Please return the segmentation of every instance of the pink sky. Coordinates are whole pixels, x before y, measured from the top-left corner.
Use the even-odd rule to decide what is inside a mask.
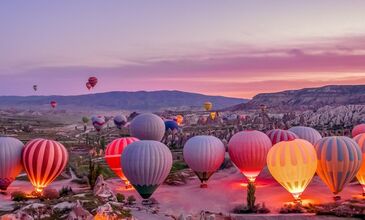
[[[196,92],[207,94],[250,98],[259,93],[320,86],[331,84],[365,84],[365,12],[365,2],[356,0],[346,1],[296,1],[282,0],[275,4],[264,1],[233,1],[229,4],[218,1],[200,1],[168,2],[160,0],[153,3],[146,1],[135,2],[128,4],[121,2],[101,3],[92,1],[88,4],[80,2],[71,5],[63,3],[51,4],[42,1],[35,3],[21,3],[14,1],[0,4],[0,32],[2,39],[0,46],[0,81],[1,95],[33,95],[32,84],[38,84],[39,90],[37,94],[44,95],[55,94],[64,95],[83,94],[88,93],[84,86],[87,78],[92,75],[98,76],[100,82],[94,92],[151,90],[178,90]]]

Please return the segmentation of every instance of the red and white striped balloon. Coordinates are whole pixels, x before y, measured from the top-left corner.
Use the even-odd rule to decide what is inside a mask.
[[[296,139],[298,139],[298,136],[294,133],[290,131],[286,130],[278,129],[275,129],[268,131],[266,134],[270,139],[273,145],[282,141],[290,141]]]
[[[122,170],[121,163],[121,156],[126,146],[136,141],[139,141],[139,139],[132,137],[126,137],[124,138],[119,138],[114,140],[110,143],[108,145],[105,151],[105,159],[108,165],[114,173],[124,181],[127,187],[129,183]]]
[[[22,152],[23,165],[26,172],[30,181],[37,191],[40,192],[59,176],[65,167],[68,161],[68,153],[65,147],[60,143],[56,141],[44,139],[38,138],[40,139],[34,139],[28,142],[25,146],[23,153]]]
[[[355,126],[354,127],[352,131],[352,136],[353,138],[360,134],[365,133],[365,124],[359,124]]]

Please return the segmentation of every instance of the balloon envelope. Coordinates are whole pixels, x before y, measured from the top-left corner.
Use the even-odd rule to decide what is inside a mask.
[[[118,115],[116,116],[115,116],[113,120],[115,125],[118,129],[121,129],[127,122],[127,118],[123,115]]]
[[[365,124],[360,124],[358,125],[357,125],[353,128],[352,133],[352,137],[355,137],[360,134],[365,133]]]
[[[130,132],[131,136],[135,137],[141,140],[150,140],[161,141],[165,132],[165,124],[163,120],[158,116],[154,114],[148,113],[144,113],[146,114],[141,114],[135,117],[132,121],[130,125]]]
[[[97,85],[98,79],[96,77],[92,76],[93,77],[89,77],[88,82],[91,86],[92,88],[95,87],[96,83]]]
[[[271,130],[266,133],[267,135],[270,139],[273,145],[282,141],[288,141],[293,140],[299,137],[294,133],[290,131],[286,130],[278,129],[274,129],[272,130]]]
[[[90,90],[92,87],[90,83],[88,81],[86,84],[87,89]]]
[[[92,123],[95,129],[95,130],[99,132],[103,127],[105,124],[105,118],[103,116],[100,116],[92,118]]]
[[[297,138],[303,139],[308,141],[313,145],[315,145],[316,142],[322,138],[321,134],[316,130],[310,127],[300,126],[296,126],[291,128],[288,130],[294,133],[299,137]]]
[[[356,176],[359,182],[362,185],[364,194],[365,192],[365,133],[361,134],[360,134],[355,137],[354,138],[355,142],[356,141],[360,148],[362,155],[363,160],[362,161],[361,166]]]
[[[37,85],[33,85],[33,90],[36,91],[37,91],[38,87]]]
[[[355,141],[350,138],[343,136],[335,136],[333,137],[327,137],[323,138],[317,142],[315,146],[317,154],[318,161],[317,174],[335,195],[342,191],[344,186],[350,182],[354,178],[361,166],[362,158],[362,154],[360,149],[358,145]]]
[[[22,161],[22,153],[24,146],[22,142],[17,139],[10,137],[0,137],[0,190],[6,190],[8,186],[12,183],[19,174],[23,168]]]
[[[172,120],[168,120],[164,122],[166,131],[168,130],[175,131],[173,130],[178,130],[179,128],[178,124],[176,124],[178,123]]]
[[[55,108],[57,106],[57,102],[55,101],[51,101],[50,104],[52,108]]]
[[[221,165],[223,163],[225,154],[225,149],[224,145],[221,140],[213,136],[196,136],[189,139],[185,144],[183,150],[184,160],[189,166],[196,174],[202,182],[202,187],[205,187],[207,185],[205,183]]]
[[[268,168],[273,177],[288,191],[292,194],[295,199],[299,199],[300,196],[310,182],[314,175],[316,171],[317,167],[317,163],[316,152],[312,144],[306,140],[300,139],[295,139],[290,141],[283,141],[278,143],[271,148],[268,154],[267,158],[267,162]]]
[[[213,106],[214,105],[210,102],[205,102],[203,105],[204,109],[207,111],[211,110]]]
[[[259,174],[266,164],[266,157],[272,145],[270,139],[263,133],[259,131],[253,130],[251,131],[245,131],[239,132],[233,135],[228,144],[228,150],[232,161],[235,165],[248,180],[253,182]]]
[[[178,125],[181,125],[183,123],[184,117],[181,115],[177,115],[176,117],[176,121]]]
[[[30,141],[26,144],[22,154],[23,165],[26,172],[30,181],[37,191],[40,192],[54,180],[59,176],[65,167],[68,161],[68,153],[65,147],[60,143],[56,141],[43,139],[35,139]]]
[[[133,143],[128,145],[124,150],[122,156],[122,165],[124,173],[127,178],[141,196],[143,199],[148,199],[158,187],[158,186],[164,182],[170,171],[172,166],[172,155],[169,149],[163,144],[157,141],[149,140],[142,141],[137,141]]]
[[[86,124],[89,122],[89,118],[85,116],[83,117],[82,118],[82,122]]]

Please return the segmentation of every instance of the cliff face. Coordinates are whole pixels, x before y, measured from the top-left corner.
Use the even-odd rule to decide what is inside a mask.
[[[256,95],[252,100],[247,103],[234,106],[229,110],[248,110],[260,108],[260,105],[266,105],[269,109],[278,111],[309,110],[315,110],[324,106],[337,106],[354,104],[358,105],[365,104],[365,85],[331,85],[318,88],[308,88],[297,90],[284,91],[275,93],[265,93]]]

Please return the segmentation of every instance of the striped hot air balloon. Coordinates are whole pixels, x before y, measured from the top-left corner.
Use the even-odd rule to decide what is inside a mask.
[[[268,168],[273,177],[288,191],[291,193],[296,200],[299,200],[301,195],[313,177],[316,171],[317,165],[316,151],[311,143],[305,140],[301,139],[295,139],[290,141],[283,141],[278,143],[271,148],[268,154],[267,158],[267,162]]]
[[[296,126],[291,128],[288,130],[294,133],[299,137],[297,138],[303,139],[308,141],[313,145],[315,145],[316,142],[322,138],[321,134],[316,130],[310,127],[300,126]]]
[[[99,116],[95,117],[93,115],[92,119],[92,123],[95,129],[95,130],[99,132],[102,129],[106,122],[105,123],[105,118],[103,116]]]
[[[206,182],[221,165],[223,163],[225,154],[225,149],[224,145],[221,140],[213,136],[196,136],[189,139],[185,144],[183,150],[184,160],[188,165],[197,175],[201,182],[201,188],[206,188],[207,186]]]
[[[96,77],[92,76],[93,77],[89,77],[88,82],[91,86],[93,89],[95,87],[98,81],[98,79]]]
[[[28,142],[25,147],[22,154],[23,165],[26,172],[30,181],[37,191],[40,192],[59,176],[65,167],[68,161],[68,153],[65,147],[60,143],[56,141],[43,139],[34,139]]]
[[[127,188],[129,188],[129,183],[127,179],[124,175],[121,165],[121,156],[126,146],[136,141],[138,141],[138,139],[133,137],[127,137],[123,138],[119,138],[114,140],[110,143],[108,144],[106,149],[105,152],[105,159],[108,165],[115,174],[123,180],[126,185]]]
[[[343,136],[339,137],[335,136],[333,137],[327,137],[323,138],[317,142],[315,146],[317,153],[318,163],[317,174],[335,195],[342,191],[344,186],[350,182],[354,178],[361,166],[362,158],[362,154],[360,149],[358,145],[355,141],[350,138]]]
[[[141,114],[135,117],[132,121],[130,125],[130,132],[131,136],[135,137],[141,140],[150,140],[161,141],[165,132],[165,125],[163,120],[158,116],[154,114],[148,113],[144,113],[146,114]]]
[[[278,129],[274,129],[272,130],[271,130],[266,133],[267,135],[270,139],[273,145],[282,141],[288,141],[293,140],[299,137],[294,133],[290,131],[286,130]]]
[[[6,190],[8,186],[12,183],[19,174],[23,168],[22,161],[22,151],[24,147],[23,143],[17,139],[10,137],[0,137],[0,190]]]
[[[360,184],[362,185],[363,189],[363,194],[365,197],[365,133],[361,134],[360,134],[353,138],[357,143],[359,146],[362,153],[362,158],[363,158],[360,169],[359,170],[356,176]]]
[[[235,165],[241,172],[250,182],[254,182],[256,178],[259,174],[266,164],[266,157],[272,145],[270,139],[263,133],[259,131],[253,130],[245,131],[239,132],[232,136],[228,144],[228,149],[230,157],[232,161]]]
[[[124,174],[133,186],[144,199],[148,199],[158,187],[158,186],[164,182],[170,171],[172,166],[172,155],[168,147],[158,141],[148,140],[143,141],[137,141],[133,143],[128,145],[124,150],[122,156],[122,165]]]
[[[365,124],[360,124],[358,125],[357,125],[353,128],[352,133],[352,137],[355,137],[360,134],[365,133]]]

